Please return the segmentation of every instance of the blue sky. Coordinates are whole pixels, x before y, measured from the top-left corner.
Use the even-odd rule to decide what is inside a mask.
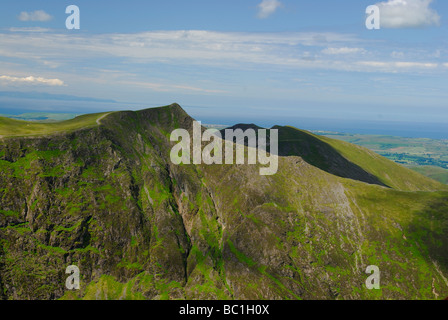
[[[251,119],[276,123],[299,118],[318,118],[352,120],[448,122],[448,2],[440,0],[386,0],[381,2],[372,0],[311,1],[275,0],[216,1],[210,0],[125,1],[79,0],[68,2],[57,0],[1,1],[0,10],[0,113],[31,111],[55,111],[80,113],[153,107],[178,102],[193,116],[217,122]],[[381,8],[381,30],[369,30],[365,27],[366,7],[375,4]],[[65,7],[76,4],[81,11],[81,30],[67,30]],[[66,95],[80,97],[66,99]]]

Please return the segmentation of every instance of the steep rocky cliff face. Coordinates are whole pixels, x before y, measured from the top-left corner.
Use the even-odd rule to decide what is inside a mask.
[[[259,165],[175,165],[171,163],[169,134],[176,128],[191,129],[193,120],[176,104],[170,106],[133,112],[119,112],[108,114],[95,126],[70,132],[36,137],[4,137],[0,141],[0,295],[5,299],[374,299],[437,299],[448,296],[448,193],[445,186],[415,176],[400,187],[400,180],[393,184],[360,163],[355,165],[335,147],[332,154],[323,154],[329,145],[323,140],[310,145],[314,137],[307,139],[307,148],[302,155],[300,147],[284,146],[277,175],[259,176]],[[80,268],[81,289],[72,291],[65,288],[65,268],[74,264]],[[365,285],[367,265],[377,265],[381,272],[381,290],[368,290]],[[380,161],[366,151],[356,149],[372,161]],[[394,176],[394,172],[384,172],[389,178]],[[350,165],[357,170],[350,175]]]

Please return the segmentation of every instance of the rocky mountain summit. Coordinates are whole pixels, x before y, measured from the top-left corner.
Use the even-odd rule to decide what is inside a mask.
[[[448,191],[446,186],[396,164],[368,150],[351,144],[322,137],[291,127],[276,127],[279,131],[279,165],[277,175],[259,176],[259,165],[240,164],[236,165],[174,165],[170,160],[170,134],[174,129],[183,128],[191,131],[193,120],[178,104],[139,111],[110,112],[91,119],[88,126],[77,126],[80,120],[72,121],[68,130],[46,130],[45,134],[17,133],[9,135],[3,129],[0,141],[0,299],[442,299],[448,295]],[[68,265],[75,265],[80,269],[81,285],[80,290],[68,290],[65,285]],[[380,289],[366,289],[366,267],[376,265],[382,273]]]

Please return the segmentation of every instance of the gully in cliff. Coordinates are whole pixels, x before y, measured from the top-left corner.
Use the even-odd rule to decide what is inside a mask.
[[[260,167],[260,175],[272,175],[276,173],[278,169],[278,129],[269,129],[269,144],[267,144],[267,129],[258,129],[257,132],[253,129],[248,129],[244,131],[241,129],[226,129],[225,132],[224,164],[245,164],[245,149],[244,142],[247,137],[247,163],[253,165],[258,163],[267,167]],[[201,122],[193,121],[193,164],[223,164],[223,141],[221,133],[217,130],[213,129],[207,129],[202,133]],[[170,157],[172,162],[177,165],[181,164],[191,164],[190,152],[191,148],[191,140],[190,133],[184,129],[176,129],[171,134],[170,139],[173,143],[182,140],[171,149]],[[202,150],[202,142],[210,142],[211,142]],[[269,145],[269,154],[267,151],[267,145]],[[235,158],[234,156],[234,148],[236,148]],[[236,139],[236,143],[232,142]]]

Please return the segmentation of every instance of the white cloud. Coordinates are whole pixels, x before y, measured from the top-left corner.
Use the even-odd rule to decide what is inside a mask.
[[[48,32],[52,30],[48,28],[34,27],[24,28],[12,27],[8,29],[10,30],[8,31],[13,32],[28,32],[26,33],[37,32],[37,33]]]
[[[440,24],[440,17],[435,10],[431,9],[430,6],[433,0],[387,0],[376,4],[380,10],[380,16],[381,28],[407,28],[428,26]]]
[[[176,60],[186,61],[203,65],[211,64],[216,65],[239,65],[243,63],[257,64],[286,65],[293,63],[304,63],[303,58],[310,47],[337,46],[358,41],[353,35],[332,33],[264,33],[222,32],[191,30],[179,30],[175,31],[158,31],[130,34],[78,35],[71,35],[52,33],[40,33],[0,34],[0,43],[8,44],[0,47],[0,56],[12,57],[37,61],[51,61],[55,63],[66,63],[66,60],[82,60],[99,57],[118,57],[127,59],[131,62],[144,63],[158,62],[167,63]],[[319,39],[326,39],[325,44]],[[69,51],[71,56],[66,57]]]
[[[431,69],[439,67],[437,63],[421,62],[396,62],[392,64],[400,68],[429,68]]]
[[[226,93],[226,91],[222,90],[209,89],[196,87],[188,85],[180,84],[169,84],[149,82],[127,81],[120,82],[127,85],[137,86],[155,91],[160,92],[169,92],[175,90],[190,92],[190,91],[194,92],[209,93]]]
[[[81,65],[91,65],[92,59],[105,58],[115,58],[128,65],[130,72],[138,74],[141,64],[182,64],[190,66],[196,65],[202,67],[212,66],[229,68],[233,70],[251,70],[255,68],[275,68],[329,70],[339,70],[353,72],[396,72],[405,73],[414,72],[425,73],[442,71],[434,67],[442,65],[433,58],[428,56],[428,52],[434,52],[433,48],[416,52],[406,52],[405,57],[398,54],[404,50],[398,47],[394,48],[396,53],[391,55],[388,44],[381,44],[379,49],[370,47],[368,43],[351,34],[304,32],[257,33],[237,32],[220,32],[201,30],[174,30],[172,31],[155,31],[125,34],[73,35],[54,33],[0,33],[0,43],[6,44],[0,47],[0,57],[13,57],[45,68],[42,72],[51,68],[58,68],[58,72],[64,72],[64,66],[76,64]],[[181,90],[204,92],[215,88],[202,88],[202,84],[189,84],[190,88],[159,83],[142,78],[140,82],[156,91]],[[0,69],[0,74],[15,74],[26,75],[30,67],[25,67],[21,70],[12,70]],[[89,75],[93,78],[105,73],[94,67],[99,72]],[[115,68],[107,62],[101,69]],[[132,77],[124,76],[123,80],[131,81]],[[67,74],[63,74],[58,78],[68,78]],[[104,83],[111,80],[104,78]]]
[[[18,18],[21,21],[31,21],[46,22],[51,20],[52,18],[52,16],[42,10],[36,10],[38,11],[30,12],[21,12]]]
[[[5,82],[8,84],[25,84],[38,85],[59,86],[65,86],[64,82],[62,80],[58,79],[47,79],[40,77],[29,76],[27,77],[20,77],[8,76],[2,75],[4,76],[0,76],[0,80],[1,82]]]
[[[57,62],[45,60],[41,60],[41,62],[43,65],[52,69],[55,69],[61,66],[62,64]]]
[[[394,51],[391,53],[391,57],[394,58],[403,58],[405,56],[404,52],[398,51]]]
[[[357,63],[358,64],[364,66],[376,68],[381,69],[387,69],[387,71],[394,71],[394,69],[434,69],[438,67],[438,63],[422,62],[395,62],[373,61],[362,61]]]
[[[273,14],[278,8],[282,6],[281,2],[277,0],[262,0],[262,1],[258,6],[258,16],[261,20],[262,19],[266,18]]]
[[[354,48],[346,47],[342,47],[340,48],[327,48],[323,50],[322,49],[322,53],[330,55],[348,54],[365,53],[366,51],[366,50],[362,48]]]

